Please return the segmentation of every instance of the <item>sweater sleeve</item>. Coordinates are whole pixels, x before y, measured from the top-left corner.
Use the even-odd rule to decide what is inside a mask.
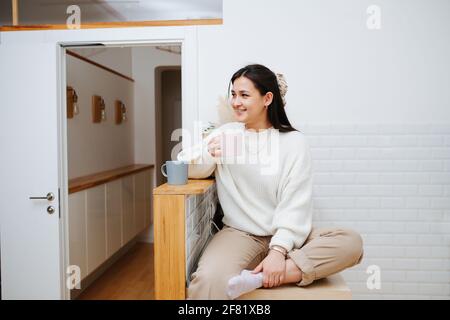
[[[177,156],[177,160],[184,161],[189,163],[188,174],[189,178],[197,179],[201,179],[209,177],[214,172],[217,163],[214,157],[211,156],[207,149],[208,142],[217,134],[213,132],[201,141],[202,142],[181,151]]]
[[[278,245],[286,249],[288,252],[294,248],[300,248],[307,238],[312,228],[312,214],[313,210],[312,197],[312,174],[311,157],[309,147],[305,139],[303,138],[300,146],[301,154],[297,155],[289,169],[282,185],[280,199],[275,211],[272,223],[273,236],[269,246]]]

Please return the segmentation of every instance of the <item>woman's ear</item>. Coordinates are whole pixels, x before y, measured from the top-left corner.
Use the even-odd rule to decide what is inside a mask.
[[[269,92],[266,93],[264,97],[264,103],[267,108],[272,102],[273,100],[273,93],[269,91]]]

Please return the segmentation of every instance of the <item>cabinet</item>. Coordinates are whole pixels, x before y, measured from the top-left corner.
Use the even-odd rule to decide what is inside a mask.
[[[105,196],[105,185],[101,185],[90,189],[86,193],[86,217],[87,239],[87,272],[88,274],[95,270],[106,258],[106,219]]]
[[[88,268],[87,267],[87,254],[86,223],[85,192],[78,192],[70,195],[68,204],[69,208],[69,260],[71,265],[76,265],[80,267],[80,275],[82,279],[86,277]]]
[[[122,204],[121,199],[122,197],[121,192],[122,194],[121,180],[116,180],[106,184],[106,240],[107,258],[111,257],[111,256],[121,248],[123,244],[122,233],[122,210],[121,206]]]
[[[154,211],[154,236],[155,268],[155,293],[156,299],[186,299],[186,288],[189,284],[190,276],[195,269],[199,258],[204,249],[214,233],[211,222],[215,214],[218,203],[216,185],[213,179],[189,180],[187,185],[181,186],[172,186],[165,184],[153,189]]]
[[[69,184],[69,264],[79,266],[82,280],[90,274],[125,245],[151,224],[151,206],[152,166],[145,165],[126,167],[87,177],[71,180]]]
[[[138,233],[142,231],[142,229],[146,224],[146,218],[145,220],[147,202],[146,199],[146,191],[145,187],[146,187],[145,183],[146,177],[144,173],[139,173],[134,176],[134,198],[135,210],[134,233]]]
[[[135,232],[135,216],[134,209],[135,205],[134,200],[134,185],[132,176],[129,176],[122,179],[122,212],[123,234],[123,243],[126,243],[131,240]]]

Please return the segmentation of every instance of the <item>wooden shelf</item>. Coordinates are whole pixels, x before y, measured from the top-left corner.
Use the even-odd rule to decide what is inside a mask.
[[[166,183],[157,187],[153,189],[153,195],[179,195],[200,194],[205,193],[210,186],[214,184],[215,180],[213,179],[189,179],[188,184],[184,185],[170,185]]]
[[[133,164],[135,165],[130,165],[111,170],[106,171],[93,174],[81,177],[75,178],[69,180],[69,194],[77,192],[118,179],[125,176],[135,174],[135,173],[153,168],[155,166],[152,164]]]

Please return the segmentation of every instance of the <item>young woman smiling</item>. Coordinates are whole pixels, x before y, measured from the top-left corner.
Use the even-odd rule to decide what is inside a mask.
[[[198,145],[182,151],[178,155],[178,160],[189,162],[189,178],[208,178],[214,171],[219,199],[224,215],[222,220],[224,227],[216,233],[206,247],[191,278],[188,293],[189,299],[234,299],[243,294],[262,286],[269,288],[292,282],[303,287],[318,279],[323,278],[360,263],[363,255],[362,238],[354,230],[340,228],[312,228],[313,207],[312,198],[312,167],[310,151],[305,135],[291,126],[284,109],[287,87],[284,76],[275,74],[265,66],[254,64],[240,69],[231,78],[231,104],[235,114],[236,122],[226,124],[216,129]],[[241,133],[243,148],[236,151],[247,159],[264,152],[273,169],[263,171],[264,162],[237,162],[229,163],[222,161],[225,156],[224,142],[227,132]]]

